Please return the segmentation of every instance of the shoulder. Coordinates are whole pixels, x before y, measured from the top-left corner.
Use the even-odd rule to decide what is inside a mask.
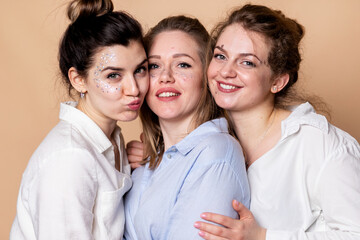
[[[225,132],[215,132],[210,134],[209,134],[200,141],[197,147],[202,148],[206,148],[207,151],[212,153],[215,154],[227,152],[241,151],[242,153],[241,147],[238,141],[233,137],[229,134]]]
[[[325,134],[324,140],[326,144],[326,149],[329,153],[329,155],[344,154],[348,154],[352,155],[360,161],[360,146],[356,139],[351,136],[351,135],[344,131],[331,124],[329,124],[329,130],[327,134]]]
[[[205,168],[210,167],[222,165],[227,165],[234,169],[245,168],[244,163],[244,159],[242,150],[240,145],[237,140],[227,133],[213,133],[202,139],[195,148],[194,151],[199,153],[197,157],[196,164],[197,167]]]
[[[91,175],[95,175],[95,157],[89,149],[89,148],[80,143],[80,141],[84,142],[84,140],[80,140],[79,136],[69,124],[61,122],[54,127],[37,148],[31,157],[23,176],[25,179],[34,178],[44,172],[53,170],[56,176],[62,175],[67,176],[72,173],[77,174],[82,171],[85,171],[91,173]]]
[[[72,150],[78,152],[90,152],[92,149],[91,144],[87,138],[80,133],[76,127],[69,123],[64,121],[60,121],[48,134],[43,140],[35,151],[33,157],[43,158],[47,158],[46,156],[59,153],[65,153]]]
[[[305,103],[296,108],[290,116],[282,124],[282,134],[288,144],[292,142],[297,145],[297,149],[303,149],[313,156],[314,160],[317,160],[317,162],[322,163],[330,159],[342,158],[346,158],[350,155],[360,160],[360,149],[359,144],[351,135],[329,123],[325,117],[319,114],[317,114],[309,103]]]

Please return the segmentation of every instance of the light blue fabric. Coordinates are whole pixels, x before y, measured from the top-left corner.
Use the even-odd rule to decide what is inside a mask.
[[[237,214],[233,209],[231,203],[234,198],[249,207],[250,201],[250,192],[247,177],[243,154],[240,146],[236,140],[228,134],[226,120],[222,118],[204,123],[177,144],[171,147],[165,152],[161,163],[156,170],[149,170],[148,165],[136,169],[132,174],[133,186],[125,200],[126,225],[124,238],[128,240],[133,239],[143,240],[152,239],[156,240],[195,239],[200,239],[197,228],[192,227],[195,221],[201,220],[200,214],[207,211],[221,214],[236,218]]]

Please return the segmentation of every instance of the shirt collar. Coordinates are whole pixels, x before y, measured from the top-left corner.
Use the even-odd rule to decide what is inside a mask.
[[[281,123],[282,135],[282,139],[287,137],[295,133],[300,129],[301,125],[309,125],[319,129],[324,132],[327,133],[329,129],[328,122],[325,116],[316,113],[313,107],[310,103],[306,102],[293,108],[290,116]]]
[[[78,102],[65,102],[60,104],[60,112],[59,116],[60,120],[65,121],[75,126],[80,133],[85,136],[98,152],[103,153],[108,149],[112,147],[112,144],[100,127],[84,113],[76,108]],[[121,131],[121,130],[117,125],[114,131],[114,136],[119,136]],[[119,144],[119,137],[115,137],[115,141]]]
[[[217,119],[214,119],[206,122],[202,124],[194,130],[178,143],[169,149],[169,150],[173,150],[175,147],[181,154],[185,155],[187,154],[195,147],[205,138],[211,134],[217,132],[228,133],[228,124],[225,118],[221,118]]]

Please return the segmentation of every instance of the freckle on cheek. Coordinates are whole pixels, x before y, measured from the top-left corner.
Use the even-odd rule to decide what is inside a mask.
[[[177,72],[174,72],[174,75],[176,75],[186,81],[192,80],[193,78],[192,74],[187,74],[179,72],[175,71]]]

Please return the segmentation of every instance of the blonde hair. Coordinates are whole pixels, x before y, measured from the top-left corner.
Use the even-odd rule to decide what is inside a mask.
[[[144,36],[145,47],[148,52],[151,47],[156,36],[162,32],[171,31],[181,31],[193,38],[197,44],[199,56],[201,60],[203,72],[201,97],[195,111],[195,115],[189,128],[189,130],[193,130],[203,123],[210,120],[223,116],[223,111],[216,104],[210,93],[207,83],[206,70],[210,55],[208,45],[210,37],[203,25],[196,19],[181,15],[166,18],[161,21]],[[155,169],[160,164],[164,150],[164,142],[158,118],[151,110],[145,100],[140,112],[140,117],[143,127],[145,151],[144,152],[144,163],[149,161],[149,169]]]

